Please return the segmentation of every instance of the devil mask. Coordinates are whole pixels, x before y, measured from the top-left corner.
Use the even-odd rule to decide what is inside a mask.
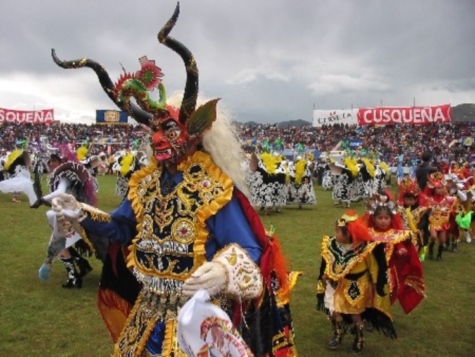
[[[163,73],[153,60],[149,60],[146,56],[140,58],[141,69],[135,73],[124,72],[115,84],[111,80],[107,72],[99,63],[87,58],[70,61],[59,60],[53,48],[52,56],[55,63],[62,68],[78,68],[87,67],[92,69],[97,74],[99,81],[105,92],[116,105],[140,123],[150,127],[153,133],[151,143],[154,155],[157,161],[164,163],[174,163],[185,157],[188,147],[199,142],[204,132],[210,128],[216,117],[216,106],[219,99],[215,99],[208,102],[196,109],[196,104],[198,92],[198,70],[195,59],[189,50],[178,41],[168,36],[179,16],[179,4],[177,4],[174,14],[158,33],[158,41],[174,51],[181,57],[185,65],[187,76],[183,99],[180,108],[175,108],[167,105],[165,88],[162,82]],[[149,92],[158,89],[159,98],[155,101],[150,97]],[[136,104],[132,102],[131,98],[135,99]]]

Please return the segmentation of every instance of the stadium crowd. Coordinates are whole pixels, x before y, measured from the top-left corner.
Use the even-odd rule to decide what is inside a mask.
[[[462,158],[471,160],[471,158],[475,159],[475,145],[464,146],[462,142],[464,138],[472,137],[475,126],[475,122],[456,122],[448,124],[420,125],[362,126],[337,125],[325,126],[317,128],[310,125],[305,125],[300,128],[292,127],[283,128],[276,124],[256,124],[251,126],[241,125],[240,129],[243,137],[247,143],[254,142],[258,143],[268,139],[271,143],[278,139],[282,140],[285,148],[293,148],[299,142],[309,148],[324,152],[334,149],[341,141],[358,139],[362,140],[361,147],[368,152],[379,152],[381,160],[391,163],[396,161],[400,156],[404,156],[404,161],[408,162],[417,159],[425,150],[432,150],[435,158],[455,160]],[[455,143],[449,146],[455,139]]]
[[[378,152],[384,161],[389,162],[396,160],[399,156],[404,155],[406,162],[418,157],[422,152],[428,149],[433,151],[435,157],[456,160],[462,157],[470,162],[475,158],[475,145],[463,145],[463,138],[472,137],[475,126],[475,122],[456,122],[448,124],[439,124],[419,126],[400,125],[384,126],[363,126],[335,125],[316,128],[308,124],[298,127],[293,126],[283,127],[278,124],[237,124],[245,145],[258,145],[267,139],[271,143],[280,138],[285,148],[293,148],[299,143],[304,144],[307,148],[324,152],[332,150],[341,140],[359,139],[363,141],[361,147],[370,152]],[[24,140],[29,139],[29,145],[39,145],[41,136],[47,136],[51,145],[68,144],[79,145],[85,142],[96,144],[93,151],[104,150],[106,146],[111,146],[113,151],[130,147],[134,141],[144,138],[145,132],[140,126],[116,125],[100,125],[70,124],[56,123],[49,125],[2,123],[0,127],[0,151],[12,151],[21,144]]]
[[[0,150],[11,151],[21,145],[25,140],[29,140],[29,145],[35,147],[40,144],[40,137],[47,137],[50,145],[55,146],[63,144],[71,144],[74,146],[80,145],[86,142],[97,144],[92,151],[102,150],[106,146],[111,145],[113,151],[123,149],[131,146],[132,142],[136,139],[140,139],[145,135],[145,131],[140,126],[122,125],[105,125],[95,124],[91,125],[81,124],[67,124],[56,122],[49,125],[41,125],[28,123],[24,124],[6,123],[0,124]]]

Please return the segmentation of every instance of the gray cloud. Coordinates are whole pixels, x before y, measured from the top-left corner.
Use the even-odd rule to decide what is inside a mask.
[[[336,109],[373,106],[382,104],[396,106],[411,105],[414,97],[419,105],[475,102],[475,74],[473,68],[475,45],[472,38],[475,31],[475,2],[468,0],[453,2],[441,0],[399,1],[393,0],[329,1],[245,0],[239,1],[183,0],[181,4],[181,16],[171,35],[184,43],[195,55],[200,71],[200,88],[207,97],[221,97],[238,120],[272,122],[299,118],[311,121],[313,105],[318,109]],[[156,60],[165,73],[164,82],[169,92],[182,89],[185,79],[183,66],[176,54],[157,43],[156,34],[173,12],[176,1],[142,0],[138,2],[111,0],[71,2],[58,0],[18,1],[1,0],[2,14],[0,45],[3,54],[0,58],[0,106],[29,108],[33,104],[55,106],[57,114],[70,112],[93,113],[95,109],[112,107],[111,102],[102,91],[92,71],[87,69],[65,71],[51,61],[50,50],[54,47],[61,59],[89,57],[101,63],[115,80],[121,72],[120,61],[130,72],[140,68],[137,59],[144,55]]]

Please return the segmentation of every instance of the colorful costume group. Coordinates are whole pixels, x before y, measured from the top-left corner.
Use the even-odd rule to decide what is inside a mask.
[[[252,173],[248,177],[250,180],[249,185],[251,192],[252,201],[253,205],[260,207],[265,210],[267,215],[272,209],[279,211],[281,207],[286,206],[287,196],[287,185],[289,181],[289,164],[287,159],[282,153],[282,149],[281,144],[274,145],[273,149],[266,141],[263,145],[263,152],[259,154],[254,153],[250,159],[249,166]]]
[[[459,243],[463,235],[468,243],[472,242],[473,187],[467,187],[456,175],[439,172],[434,172],[428,176],[427,186],[424,191],[420,190],[416,181],[408,177],[404,177],[398,186],[400,207],[400,213],[403,218],[406,229],[410,229],[417,234],[421,260],[425,260],[425,258],[441,260],[444,250],[450,249],[454,252],[458,251]],[[409,199],[410,205],[404,203]]]
[[[288,205],[297,205],[300,209],[304,205],[316,205],[316,199],[313,184],[313,170],[314,160],[313,155],[305,153],[302,144],[298,148],[294,160],[288,160],[282,153],[283,147],[281,142],[277,141],[272,147],[267,141],[262,146],[263,151],[259,154],[253,153],[250,158],[243,163],[243,168],[246,172],[246,179],[250,187],[252,204],[264,210],[266,215],[270,213],[271,209],[279,212],[281,207]]]
[[[365,157],[357,158],[354,154],[346,153],[341,162],[333,159],[327,161],[322,176],[322,186],[324,190],[328,190],[332,189],[332,198],[335,204],[341,204],[345,207],[350,207],[351,203],[367,199],[377,192],[385,188],[390,178],[389,168],[386,163],[375,160],[371,160]]]
[[[290,175],[290,181],[287,187],[287,194],[286,203],[287,205],[296,204],[300,209],[304,205],[312,205],[317,204],[313,184],[314,157],[310,154],[306,154],[302,145],[299,144],[295,158],[289,165]]]
[[[332,323],[334,335],[327,345],[331,349],[336,349],[341,343],[345,333],[352,324],[355,335],[352,349],[356,354],[364,348],[364,321],[385,335],[393,338],[397,337],[390,306],[398,300],[406,314],[410,312],[425,298],[425,288],[421,263],[418,256],[413,232],[403,229],[396,211],[396,205],[384,196],[374,195],[369,202],[368,212],[360,219],[354,211],[349,211],[336,221],[336,237],[324,236],[322,243],[322,260],[317,288],[317,308],[325,311]],[[391,219],[391,224],[383,229],[374,224],[374,217],[386,213]]]
[[[52,52],[54,63],[63,68],[90,68],[96,73],[105,92],[120,109],[151,129],[152,158],[140,151],[116,153],[113,171],[117,173],[116,195],[123,197],[121,204],[109,214],[96,207],[95,194],[98,188],[92,156],[81,161],[60,158],[48,177],[49,194],[44,196],[34,192],[31,207],[52,206],[46,215],[52,232],[45,261],[39,272],[40,278],[48,279],[53,261],[60,258],[69,276],[63,288],[80,288],[84,276],[93,268],[73,245],[82,240],[89,252],[94,250],[103,264],[98,296],[99,310],[114,342],[114,356],[222,356],[297,356],[289,297],[297,276],[290,273],[274,232],[265,230],[253,205],[269,211],[287,205],[316,204],[312,176],[314,161],[300,149],[292,161],[265,144],[262,152],[244,160],[230,120],[217,111],[218,98],[198,105],[198,70],[194,57],[184,45],[169,36],[178,18],[178,5],[173,15],[158,34],[158,41],[180,56],[186,67],[186,85],[183,97],[176,102],[166,96],[162,71],[152,59],[140,57],[140,70],[134,73],[124,72],[116,83],[112,82],[106,70],[98,63],[90,59],[63,61]],[[423,195],[413,180],[403,176],[398,182],[399,204],[392,203],[390,196],[382,193],[390,175],[386,164],[363,158],[345,157],[341,163],[329,161],[322,175],[323,189],[333,189],[332,200],[347,207],[354,201],[367,200],[368,211],[362,218],[349,210],[335,222],[335,236],[323,236],[320,271],[317,286],[317,307],[326,313],[332,324],[334,334],[327,344],[330,349],[339,348],[347,331],[354,333],[353,352],[358,353],[364,349],[364,322],[391,338],[397,338],[391,308],[398,301],[407,315],[426,297],[421,260],[434,258],[434,243],[440,240],[436,259],[441,259],[448,232],[458,225],[470,240],[474,233],[473,202],[475,188],[468,186],[449,195],[445,189],[444,177],[436,174],[430,177],[427,191]],[[20,191],[35,190],[29,174],[27,155],[16,151],[4,164],[5,172],[24,177],[26,188]],[[197,317],[189,302],[206,304],[209,299],[219,311],[213,316]],[[223,336],[234,336],[236,350],[225,344]],[[380,215],[389,217],[389,226],[378,225]],[[8,189],[4,179],[0,184],[0,190],[13,193],[11,185]],[[149,94],[156,88],[160,96],[155,101]],[[187,334],[191,327],[199,332]]]

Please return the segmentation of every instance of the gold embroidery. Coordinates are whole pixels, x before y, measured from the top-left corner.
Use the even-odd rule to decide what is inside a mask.
[[[226,257],[227,260],[231,266],[234,266],[237,262],[237,255],[235,251],[233,249],[233,253]]]
[[[160,183],[161,169],[154,162],[146,168],[135,173],[130,180],[129,198],[132,202],[132,206],[138,217],[138,234],[134,240],[128,259],[128,267],[133,266],[146,275],[151,275],[162,278],[177,279],[183,281],[191,275],[193,271],[205,261],[205,250],[204,246],[208,236],[205,221],[230,201],[232,196],[233,184],[231,179],[227,176],[213,163],[208,154],[197,152],[179,165],[178,169],[183,172],[183,181],[179,183],[171,194],[164,196],[160,194]]]
[[[92,220],[99,222],[106,222],[108,223],[112,221],[111,215],[98,209],[97,208],[84,203],[79,203],[79,206],[83,212],[87,214]]]
[[[357,251],[346,257],[342,256],[337,260],[335,253],[330,251],[331,249],[330,245],[335,238],[324,236],[322,243],[322,256],[326,263],[325,274],[332,280],[338,281],[349,273],[354,267],[365,259],[371,253],[373,249],[379,242],[374,242],[368,243],[364,246],[356,247]]]
[[[127,320],[126,326],[122,332],[117,343],[115,344],[114,353],[114,357],[136,356],[140,356],[144,349],[149,336],[158,320],[159,314],[157,314],[154,308],[155,307],[158,296],[149,294],[143,291],[139,295],[135,304]]]
[[[172,227],[171,232],[173,239],[183,244],[187,244],[191,243],[195,236],[195,231],[193,223],[191,220],[182,218],[177,220],[173,223]]]
[[[405,281],[405,284],[409,286],[415,290],[418,294],[424,297],[426,297],[425,292],[425,285],[423,279],[417,276],[408,276]]]

